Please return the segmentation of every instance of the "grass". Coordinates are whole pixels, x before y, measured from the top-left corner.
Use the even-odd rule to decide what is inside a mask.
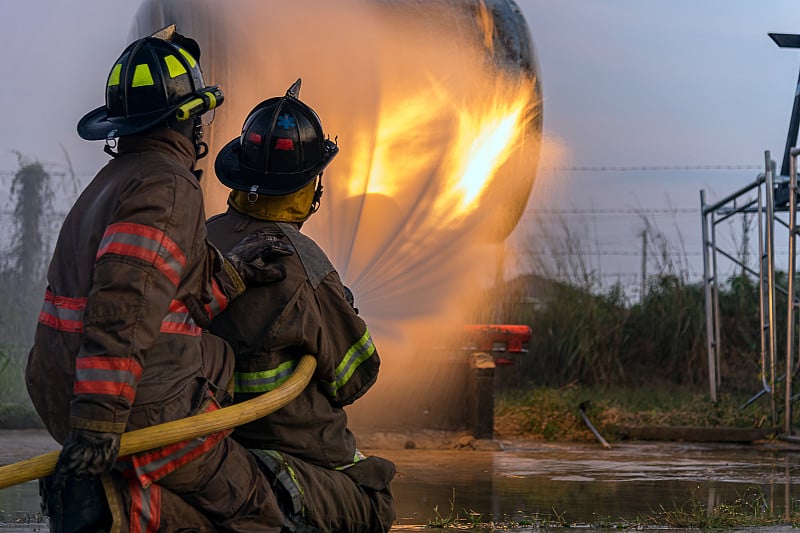
[[[662,508],[652,514],[641,518],[643,523],[655,526],[665,526],[670,528],[716,530],[727,529],[735,527],[751,527],[777,525],[787,523],[796,524],[798,516],[796,511],[787,517],[785,512],[781,513],[771,510],[766,496],[760,488],[749,487],[732,502],[720,504],[710,509],[705,505],[694,499],[689,501],[686,506],[669,510]]]
[[[525,392],[509,392],[499,395],[495,403],[495,438],[523,438],[552,441],[591,441],[596,439],[581,418],[577,407],[582,403],[588,402],[586,412],[593,425],[608,439],[613,438],[616,428],[627,426],[686,426],[709,427],[758,428],[773,427],[770,397],[765,395],[745,408],[741,408],[753,394],[721,393],[717,402],[712,402],[707,394],[694,389],[666,383],[665,384],[634,387],[588,387],[575,385],[559,388],[538,388]]]
[[[581,523],[571,522],[564,513],[554,509],[549,513],[523,513],[522,517],[492,519],[471,511],[456,511],[455,490],[450,501],[450,512],[443,517],[435,507],[436,517],[426,524],[427,529],[457,529],[486,532],[516,530],[532,530],[562,528],[586,528],[623,530],[664,529],[694,529],[706,531],[722,531],[734,528],[743,528],[788,525],[796,528],[800,522],[800,510],[792,508],[788,511],[772,509],[763,490],[757,487],[747,487],[734,501],[710,507],[691,497],[685,506],[676,506],[670,509],[662,507],[647,514],[631,518],[602,516],[591,523]]]

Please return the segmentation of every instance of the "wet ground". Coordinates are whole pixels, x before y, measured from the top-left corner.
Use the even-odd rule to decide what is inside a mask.
[[[800,447],[777,443],[762,445],[729,445],[645,442],[615,444],[609,451],[595,444],[556,444],[536,442],[504,442],[503,450],[491,451],[490,443],[478,443],[478,451],[469,446],[462,449],[430,449],[419,439],[366,439],[361,440],[371,445],[381,444],[382,448],[368,451],[394,460],[399,471],[393,484],[398,516],[396,531],[416,530],[440,518],[473,516],[483,523],[493,520],[505,523],[536,517],[582,526],[581,530],[591,530],[587,525],[640,519],[663,510],[689,509],[692,501],[713,508],[746,495],[758,494],[758,500],[779,516],[787,510],[800,508]],[[36,482],[0,491],[0,532],[47,530],[39,514]],[[42,431],[1,431],[0,436],[0,463],[5,464],[54,449],[56,444]],[[758,529],[774,533],[792,530],[789,526]],[[405,450],[413,440],[417,448]],[[449,442],[429,448],[444,448]]]

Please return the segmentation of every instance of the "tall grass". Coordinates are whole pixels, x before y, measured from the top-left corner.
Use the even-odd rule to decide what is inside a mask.
[[[536,224],[538,252],[525,255],[530,272],[487,290],[476,320],[484,321],[497,317],[507,323],[528,324],[532,330],[529,354],[519,360],[518,372],[523,376],[521,382],[535,386],[560,387],[571,384],[598,386],[673,384],[701,389],[709,383],[703,282],[689,282],[688,264],[682,238],[671,244],[653,221],[642,216],[642,230],[647,235],[648,274],[641,293],[634,303],[619,282],[610,286],[601,285],[601,268],[591,262],[599,245],[592,235],[595,224],[588,220],[576,223]],[[722,371],[724,386],[734,390],[754,390],[760,386],[760,331],[758,283],[743,272],[722,283],[719,292],[723,354]]]
[[[53,191],[51,187],[51,176],[40,163],[27,161],[18,153],[20,166],[11,183],[8,202],[13,203],[12,219],[9,233],[3,236],[7,239],[0,263],[0,300],[3,304],[0,308],[0,403],[28,403],[28,397],[24,382],[24,369],[28,351],[32,342],[44,290],[50,228],[53,218]]]

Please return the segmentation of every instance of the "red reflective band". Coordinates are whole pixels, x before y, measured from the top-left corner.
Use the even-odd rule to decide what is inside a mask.
[[[200,438],[188,440],[165,446],[153,451],[131,456],[131,463],[142,486],[148,487],[170,473],[205,453],[230,434],[233,430],[229,429]],[[220,409],[213,401],[203,412],[209,412]]]
[[[60,331],[78,333],[83,332],[83,313],[85,309],[87,298],[84,297],[76,298],[65,297],[56,295],[48,288],[45,293],[44,303],[38,319],[39,323],[49,327]]]
[[[137,380],[141,377],[142,371],[142,367],[135,361],[131,359],[120,357],[96,357],[80,357],[76,358],[76,370],[83,369],[114,370],[121,370],[126,371],[133,375]]]
[[[170,305],[169,312],[162,321],[159,332],[171,334],[179,334],[193,336],[201,336],[202,330],[195,322],[192,318],[185,304],[179,300],[173,300]]]
[[[83,321],[68,320],[57,317],[44,311],[41,311],[38,319],[39,323],[57,330],[61,331],[77,333],[83,332]]]
[[[229,302],[216,279],[212,279],[212,301],[205,306],[206,311],[210,318],[213,318],[224,310],[227,306]]]
[[[164,232],[150,226],[131,223],[116,223],[109,226],[103,236],[100,247],[97,252],[96,259],[108,253],[128,256],[137,258],[152,264],[162,272],[174,285],[178,285],[182,271],[186,263],[186,259],[182,251],[173,240],[168,237]]]
[[[160,256],[156,252],[135,246],[112,242],[102,249],[97,258],[106,253],[129,256],[137,258],[154,265],[160,271],[177,287],[180,280],[180,274],[167,265]]]
[[[180,324],[165,322],[161,324],[160,333],[171,334],[175,334],[191,336],[202,336],[202,329],[196,325]]]
[[[96,394],[114,396],[120,396],[132,403],[135,397],[135,391],[129,384],[125,383],[102,381],[76,381],[73,390],[73,394]]]
[[[138,381],[142,373],[142,368],[135,360],[119,357],[78,357],[75,362],[76,378],[73,389],[74,394],[94,394],[116,396],[120,396],[132,403],[135,396],[134,384]],[[117,379],[81,379],[77,376],[82,373],[87,377],[95,378],[102,377],[113,377]],[[117,372],[117,375],[104,375],[92,374],[91,371]]]
[[[257,144],[260,144],[262,140],[262,135],[259,134],[255,132],[249,132],[246,138],[247,141]]]
[[[160,525],[161,503],[161,487],[155,485],[144,489],[135,478],[129,479],[129,489],[131,500],[129,516],[129,529],[130,533],[157,533]]]
[[[294,151],[294,145],[292,139],[286,138],[278,138],[274,148],[277,150],[288,151]]]
[[[81,311],[85,309],[87,298],[85,297],[74,298],[55,295],[50,289],[46,289],[45,294],[45,301],[52,304],[57,307],[70,310]]]
[[[160,331],[161,333],[194,336],[202,336],[202,328],[193,323],[186,323],[168,322],[166,321],[161,323]]]

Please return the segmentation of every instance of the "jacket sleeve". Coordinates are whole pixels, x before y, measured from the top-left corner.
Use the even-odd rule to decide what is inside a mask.
[[[189,295],[184,298],[184,302],[195,322],[203,329],[209,329],[214,318],[228,307],[230,303],[244,293],[246,286],[236,270],[223,256],[221,252],[206,239],[205,244],[205,271],[210,282],[209,290],[197,295]]]
[[[333,272],[327,276],[318,289],[318,301],[321,320],[319,337],[320,347],[318,358],[320,371],[325,374],[320,376],[320,385],[332,404],[338,406],[345,406],[352,403],[365,394],[377,379],[380,363],[379,355],[366,323],[359,317],[345,298],[343,287],[337,274]]]
[[[97,250],[92,286],[87,299],[82,345],[76,359],[74,397],[70,407],[70,423],[72,427],[107,432],[124,432],[139,380],[145,368],[147,350],[154,344],[169,310],[190,260],[205,251],[196,249],[205,241],[202,195],[198,185],[181,176],[165,174],[146,177],[130,185],[121,196],[114,216],[105,229]]]

